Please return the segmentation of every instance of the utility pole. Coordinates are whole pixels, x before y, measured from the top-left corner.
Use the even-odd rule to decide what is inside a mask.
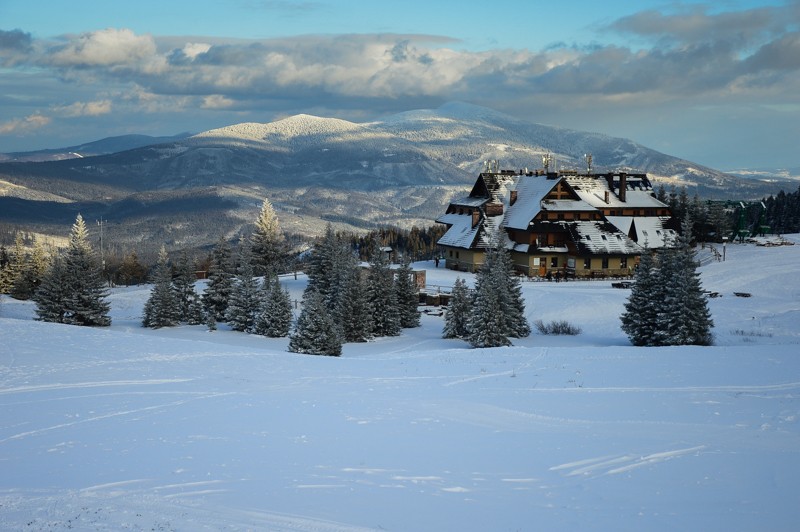
[[[100,250],[102,269],[105,275],[106,265],[104,257],[103,236],[103,221],[102,216],[99,221],[96,222],[100,229]]]

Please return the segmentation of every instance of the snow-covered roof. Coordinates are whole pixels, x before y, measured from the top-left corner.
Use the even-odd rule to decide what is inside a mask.
[[[633,208],[655,208],[653,207],[662,208],[667,206],[665,204],[652,195],[652,192],[648,190],[626,190],[626,200],[623,205]]]
[[[575,232],[576,242],[580,248],[594,254],[611,254],[630,255],[641,254],[642,248],[624,234],[615,230],[614,226],[605,222],[591,221],[578,221],[571,224]]]
[[[557,184],[561,179],[551,180],[540,177],[520,176],[515,187],[517,198],[513,205],[508,208],[505,223],[507,228],[523,230],[527,229],[529,224],[541,210],[541,201]]]
[[[632,228],[634,232],[632,238],[641,246],[651,248],[658,248],[665,247],[669,242],[674,240],[677,236],[676,231],[664,227],[664,224],[668,221],[668,217],[640,217],[608,216],[607,220],[627,235],[631,235]]]
[[[625,201],[619,200],[618,193],[610,189],[607,181],[603,178],[583,175],[569,176],[565,178],[581,199],[598,208],[661,208],[667,206],[654,197],[650,188],[643,186],[641,180],[629,181],[625,191]],[[606,193],[608,193],[608,201],[606,201]]]
[[[668,217],[634,217],[632,224],[635,228],[637,241],[643,248],[645,245],[649,248],[658,248],[667,247],[676,240],[678,235],[673,229],[665,228],[664,224],[668,221]]]
[[[474,242],[479,231],[480,224],[476,224],[473,228],[471,215],[461,215],[452,213],[446,214],[437,219],[438,222],[450,225],[450,226],[443,236],[438,241],[438,245],[466,248],[470,248]]]
[[[451,201],[451,205],[469,207],[479,207],[486,203],[490,199],[485,197],[473,197],[468,196],[456,199]]]

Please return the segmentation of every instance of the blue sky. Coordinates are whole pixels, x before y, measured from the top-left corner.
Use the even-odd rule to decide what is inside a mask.
[[[4,0],[0,1],[0,152],[65,146],[125,133],[160,135],[200,131],[244,121],[264,122],[301,112],[362,122],[409,109],[433,108],[452,100],[468,101],[536,122],[630,138],[647,146],[716,168],[800,166],[800,0],[697,2],[617,1],[552,2],[501,0],[489,2],[440,1],[270,0],[116,1]]]

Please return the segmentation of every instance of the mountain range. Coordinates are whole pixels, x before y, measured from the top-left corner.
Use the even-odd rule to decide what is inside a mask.
[[[532,123],[479,106],[454,101],[433,110],[409,111],[365,124],[301,114],[269,123],[243,123],[195,134],[170,137],[124,136],[62,149],[0,156],[0,221],[47,235],[65,235],[78,212],[88,220],[103,220],[108,241],[127,249],[145,243],[173,248],[206,246],[222,236],[231,238],[256,217],[264,197],[270,198],[286,231],[306,235],[319,234],[327,221],[342,229],[361,230],[387,225],[428,226],[454,196],[465,194],[487,161],[498,161],[499,168],[540,168],[543,155],[551,153],[558,169],[585,169],[584,154],[592,154],[595,171],[620,170],[647,172],[655,183],[683,186],[705,198],[726,199],[757,198],[796,187],[796,182],[744,179],[655,151],[627,139]]]

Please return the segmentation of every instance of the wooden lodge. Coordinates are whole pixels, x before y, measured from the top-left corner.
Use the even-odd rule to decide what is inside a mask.
[[[480,173],[468,196],[451,202],[446,212],[435,221],[447,225],[447,231],[438,242],[444,252],[446,267],[463,271],[475,271],[483,263],[484,255],[493,234],[499,230],[507,234],[515,269],[531,277],[627,277],[631,275],[640,255],[645,248],[655,249],[669,244],[677,234],[670,228],[671,214],[668,206],[657,199],[646,175],[620,172],[603,174],[590,173],[498,170]]]

